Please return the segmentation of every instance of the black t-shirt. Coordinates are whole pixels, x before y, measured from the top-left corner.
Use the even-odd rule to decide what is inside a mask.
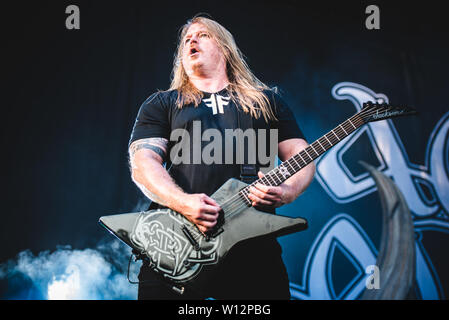
[[[267,164],[266,159],[270,152],[270,143],[277,154],[277,143],[292,138],[304,138],[291,111],[279,95],[270,90],[265,91],[276,119],[268,122],[261,116],[257,119],[248,117],[230,98],[227,90],[224,89],[214,94],[204,92],[202,102],[196,107],[187,104],[181,108],[176,107],[177,91],[157,92],[150,96],[141,106],[136,119],[129,143],[146,138],[166,138],[169,142],[166,160],[166,165],[175,182],[187,193],[203,193],[210,195],[230,178],[240,178],[240,165],[236,150],[237,143],[232,145],[232,158],[225,159],[231,153],[225,142],[228,132],[235,132],[240,123],[251,123],[257,140],[252,140],[252,145],[245,141],[244,163],[250,163],[251,154],[256,153],[256,162],[261,166]],[[268,236],[241,242],[234,246],[219,271],[219,275],[214,281],[211,296],[224,298],[270,296],[289,298],[289,285],[287,273],[281,257],[281,247],[274,237]],[[155,281],[154,274],[143,265],[138,279],[145,281]],[[139,294],[161,295],[160,289],[139,285]],[[277,133],[277,142],[270,141],[270,133]],[[265,158],[259,156],[259,150],[265,145]],[[206,160],[204,155],[213,155],[214,161]],[[212,152],[210,147],[213,142],[216,147]],[[181,155],[182,162],[173,155]],[[187,146],[179,152],[180,145]],[[265,130],[265,138],[259,134]],[[159,207],[153,203],[152,208]],[[265,279],[269,275],[270,282]],[[243,121],[244,117],[250,121]]]
[[[230,178],[239,178],[241,158],[237,158],[237,139],[225,141],[239,128],[240,119],[238,113],[243,117],[244,111],[233,102],[226,88],[216,93],[209,93],[203,92],[204,96],[200,104],[196,107],[192,104],[178,108],[175,103],[177,98],[177,91],[167,91],[154,93],[141,106],[136,119],[129,143],[146,138],[164,138],[169,141],[166,160],[170,174],[176,183],[187,193],[203,193],[210,195]],[[274,149],[277,155],[277,143],[292,138],[304,138],[291,111],[281,97],[270,89],[265,92],[269,100],[276,119],[266,122],[262,115],[258,119],[252,118],[253,140],[245,139],[245,150],[243,162],[252,164],[250,154],[255,158],[259,168],[273,163],[267,161],[270,151]],[[274,140],[276,135],[274,130],[277,130],[277,142],[273,149]],[[228,146],[232,147],[232,157],[229,157],[230,150]],[[263,159],[258,156],[260,151],[263,155]],[[261,149],[264,141],[265,147]],[[211,147],[213,142],[215,147]]]

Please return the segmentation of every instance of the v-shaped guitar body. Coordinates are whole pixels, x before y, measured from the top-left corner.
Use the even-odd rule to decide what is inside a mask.
[[[223,238],[225,242],[225,247],[230,248],[235,244],[241,241],[248,239],[266,235],[272,235],[279,236],[307,229],[307,221],[302,218],[294,218],[263,212],[258,210],[253,207],[243,207],[241,210],[234,213],[224,211],[225,220],[223,227]],[[236,179],[229,179],[226,183],[221,186],[211,197],[221,205],[236,194],[242,189],[248,185]]]
[[[259,211],[252,207],[243,206],[239,205],[226,207],[221,214],[220,223],[214,235],[206,237],[189,221],[182,215],[170,209],[152,210],[145,212],[104,216],[100,218],[100,223],[125,243],[148,257],[156,270],[174,282],[183,284],[194,281],[204,268],[211,269],[222,260],[235,244],[241,241],[261,236],[269,235],[278,236],[307,229],[307,220],[300,218],[294,218],[276,215]],[[235,179],[230,179],[211,196],[215,200],[221,205],[234,196],[247,184]]]

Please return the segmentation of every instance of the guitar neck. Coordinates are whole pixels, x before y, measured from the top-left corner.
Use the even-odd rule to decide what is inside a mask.
[[[365,123],[359,112],[348,119],[335,128],[312,143],[306,148],[282,163],[278,166],[269,172],[262,178],[259,179],[252,183],[253,184],[260,183],[264,185],[275,186],[279,185],[309,164],[360,127]],[[249,192],[249,186],[239,192],[246,201],[250,203],[247,196]]]

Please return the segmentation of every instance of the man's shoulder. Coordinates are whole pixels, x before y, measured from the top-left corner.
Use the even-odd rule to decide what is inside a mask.
[[[167,91],[158,90],[150,95],[143,103],[142,105],[145,106],[159,105],[165,108],[174,106],[177,98],[177,90],[165,90]]]
[[[176,103],[177,95],[177,90],[168,90],[166,91],[158,90],[146,98],[143,102],[140,107],[141,111],[146,112],[150,112],[155,109],[168,111],[174,107]]]
[[[268,99],[271,107],[276,112],[279,107],[283,107],[285,104],[284,100],[282,96],[283,95],[280,90],[277,86],[273,86],[263,90],[263,92]]]

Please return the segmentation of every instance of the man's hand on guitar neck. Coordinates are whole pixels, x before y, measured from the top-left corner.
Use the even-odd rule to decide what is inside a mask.
[[[313,162],[311,163],[278,186],[267,186],[259,183],[250,188],[250,193],[248,196],[251,201],[253,206],[258,207],[272,207],[276,208],[294,201],[299,195],[303,193],[310,184],[315,173],[315,166]],[[282,141],[278,145],[279,158],[283,161],[285,161],[299,152],[308,146],[308,143],[303,139],[294,138]],[[265,175],[261,172],[258,173],[260,179]]]
[[[258,183],[254,186],[250,187],[250,193],[248,197],[252,202],[252,206],[259,207],[270,207],[277,208],[285,204],[292,202],[296,197],[296,191],[286,184],[282,184],[278,186],[268,186]],[[259,171],[259,178],[261,178],[265,175]]]

